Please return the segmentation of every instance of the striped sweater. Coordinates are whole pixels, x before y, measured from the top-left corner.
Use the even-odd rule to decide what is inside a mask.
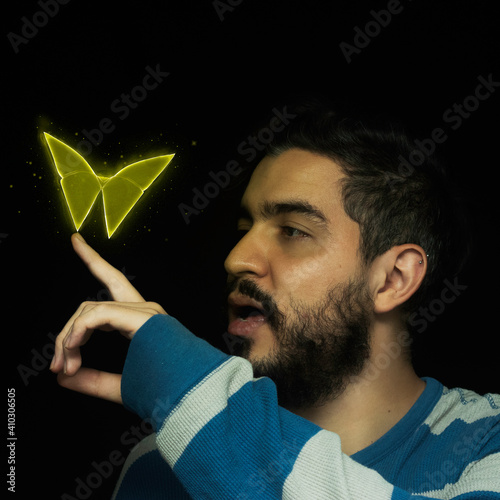
[[[122,382],[122,394],[125,406],[153,424],[155,433],[145,439],[132,450],[124,466],[113,496],[115,500],[135,499],[221,499],[236,500],[259,499],[372,499],[376,500],[428,498],[465,500],[500,499],[500,396],[489,394],[482,396],[467,390],[446,388],[433,378],[426,378],[426,388],[409,412],[388,432],[373,444],[351,456],[343,454],[338,436],[278,406],[275,387],[269,378],[254,379],[251,365],[247,360],[226,355],[190,332],[171,316],[157,315],[146,322],[132,339],[125,364]]]

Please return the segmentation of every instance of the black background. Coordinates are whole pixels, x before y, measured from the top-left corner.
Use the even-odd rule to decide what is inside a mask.
[[[88,144],[87,160],[97,171],[157,154],[177,153],[170,167],[150,188],[111,240],[107,239],[99,205],[81,228],[82,235],[109,261],[124,271],[146,299],[157,301],[198,335],[227,351],[224,339],[225,325],[221,309],[225,275],[222,263],[231,245],[234,208],[245,182],[243,174],[186,224],[177,205],[192,202],[194,187],[201,188],[232,159],[247,167],[248,163],[237,149],[273,107],[294,93],[308,90],[376,105],[402,117],[427,138],[436,126],[445,129],[449,137],[437,150],[447,158],[464,193],[474,221],[476,248],[472,261],[457,282],[468,287],[418,336],[416,363],[420,376],[433,376],[449,386],[462,386],[481,392],[499,392],[496,313],[498,301],[497,187],[500,89],[495,92],[454,131],[442,118],[446,110],[475,92],[479,75],[499,82],[497,24],[492,1],[401,1],[402,10],[348,63],[338,44],[353,43],[356,27],[363,30],[375,11],[387,8],[387,1],[355,2],[256,1],[224,2],[231,8],[219,13],[213,2],[85,2],[71,0],[44,21],[42,2],[16,2],[4,20],[4,45],[7,63],[3,75],[3,144],[1,241],[3,328],[8,387],[16,390],[16,488],[20,498],[60,498],[64,493],[76,497],[109,498],[121,467],[94,476],[95,464],[126,455],[136,436],[142,437],[147,430],[135,416],[120,407],[61,389],[48,369],[52,335],[57,334],[83,299],[106,300],[107,292],[92,278],[72,251],[69,238],[74,229],[62,197],[59,182],[40,135],[45,130],[74,147],[105,118],[111,118],[114,128],[98,145]],[[117,334],[102,333],[95,336],[84,351],[86,365],[120,372],[128,344]],[[113,102],[142,83],[149,66],[170,74],[123,118],[111,108]],[[30,32],[26,25],[35,20],[41,25]],[[21,36],[28,35],[14,48],[13,35]],[[89,494],[77,484],[90,480]]]

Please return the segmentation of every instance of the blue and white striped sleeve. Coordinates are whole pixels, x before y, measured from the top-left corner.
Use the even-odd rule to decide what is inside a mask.
[[[392,485],[377,472],[364,466],[342,453],[339,436],[287,411],[278,405],[275,387],[271,380],[264,378],[254,379],[250,362],[240,358],[226,355],[190,332],[174,318],[163,314],[151,318],[136,334],[132,340],[125,365],[122,383],[123,403],[141,417],[152,421],[156,431],[156,445],[161,455],[192,498],[244,500],[255,499],[369,499],[377,500],[429,498],[430,495],[413,495]],[[481,493],[481,479],[500,463],[498,454],[479,464],[471,464],[467,474],[472,477],[478,496],[462,496],[467,491],[458,487],[434,498],[458,499],[500,499],[500,487],[495,492]]]

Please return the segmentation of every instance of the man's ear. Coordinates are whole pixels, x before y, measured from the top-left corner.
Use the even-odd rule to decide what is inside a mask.
[[[381,314],[391,311],[409,299],[420,287],[427,270],[427,257],[425,252],[420,246],[412,244],[406,244],[393,247],[382,255],[376,258],[372,265],[370,275],[370,288],[374,294],[374,312]]]

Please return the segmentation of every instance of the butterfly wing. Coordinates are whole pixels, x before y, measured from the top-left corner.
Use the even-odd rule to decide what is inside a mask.
[[[102,189],[107,232],[110,238],[145,191],[168,165],[175,156],[175,154],[160,156],[136,162],[125,167],[106,182]]]
[[[61,178],[61,186],[73,220],[77,231],[79,229],[90,211],[101,189],[101,185],[96,175],[83,157],[73,149],[51,135],[43,133],[54,161],[55,166]]]

